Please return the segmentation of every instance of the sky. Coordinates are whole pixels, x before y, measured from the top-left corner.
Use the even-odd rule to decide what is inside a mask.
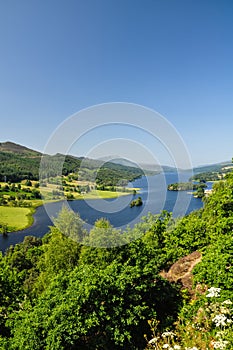
[[[40,151],[44,150],[55,130],[74,114],[95,105],[121,102],[144,106],[157,112],[171,124],[186,146],[194,166],[231,160],[233,152],[233,0],[48,0],[10,0],[0,2],[0,142],[12,141]],[[144,145],[163,164],[172,162],[157,140],[134,126],[128,127],[110,125],[90,132],[75,147],[71,145],[71,151],[78,155],[90,154],[91,150],[110,139],[119,138]],[[104,152],[115,154],[116,149],[106,146]],[[144,156],[136,150],[139,162],[145,161]],[[111,122],[115,119],[110,115]],[[100,117],[96,114],[96,121]],[[123,148],[127,148],[123,141]]]

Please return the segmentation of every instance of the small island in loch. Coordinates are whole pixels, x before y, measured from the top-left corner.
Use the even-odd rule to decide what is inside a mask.
[[[205,193],[205,188],[208,186],[204,183],[198,183],[198,184],[191,182],[179,182],[181,183],[177,183],[169,184],[167,188],[170,191],[194,191],[193,193],[194,197],[199,198],[200,198],[204,197]]]
[[[141,197],[139,197],[136,199],[131,201],[130,206],[131,208],[135,206],[140,206],[144,203],[143,202]]]

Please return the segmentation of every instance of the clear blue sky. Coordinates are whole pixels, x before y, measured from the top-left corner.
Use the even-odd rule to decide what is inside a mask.
[[[229,160],[233,154],[233,0],[41,0],[10,0],[1,2],[0,7],[0,114],[1,118],[0,141],[10,140],[38,150],[43,150],[49,136],[60,123],[75,112],[92,105],[106,102],[119,101],[140,104],[156,110],[168,119],[182,136],[190,152],[194,165]]]

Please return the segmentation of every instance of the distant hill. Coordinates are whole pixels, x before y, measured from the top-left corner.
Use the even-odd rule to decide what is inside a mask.
[[[19,154],[31,156],[41,156],[41,153],[30,149],[24,146],[8,141],[9,142],[0,143],[0,152],[6,152]]]
[[[138,166],[142,169],[147,172],[150,172],[157,173],[162,171],[167,172],[173,172],[178,170],[176,168],[171,166],[151,164],[143,163],[139,163],[137,164],[133,162],[123,158],[116,156],[114,157],[107,157],[99,158],[99,160],[106,162],[110,162],[116,164],[118,164],[131,167],[138,167]]]
[[[142,170],[136,167],[126,166],[109,162],[104,163],[103,161],[90,159],[81,157],[77,157],[69,155],[56,154],[54,155],[46,155],[46,172],[45,177],[52,177],[57,175],[56,169],[64,160],[62,172],[63,175],[68,175],[72,173],[79,173],[83,180],[96,179],[96,182],[102,185],[117,185],[123,178],[125,182],[127,181],[132,181],[144,174]],[[3,143],[0,143],[0,181],[6,181],[17,182],[25,179],[38,180],[42,153],[35,151],[24,146],[19,145],[12,142],[7,142]]]
[[[233,168],[233,165],[231,161],[225,161],[227,162],[223,162],[211,165],[207,165],[195,168],[193,172],[194,174],[191,178],[190,180],[199,181],[216,181],[224,178],[227,173],[232,172]]]
[[[164,172],[172,172],[177,171],[174,167],[166,166],[158,166],[147,164],[140,164],[140,169],[136,164],[125,159],[119,158],[113,159],[109,157],[110,162],[106,159],[92,159],[67,155],[64,160],[64,155],[60,154],[47,156],[47,172],[46,176],[55,176],[56,174],[55,167],[62,161],[64,161],[62,172],[65,175],[79,172],[79,174],[84,180],[93,179],[102,185],[115,185],[124,178],[127,181],[131,181],[145,174],[150,175],[160,172],[162,167]],[[39,180],[39,171],[42,153],[28,148],[24,146],[9,141],[0,143],[0,181],[8,180],[6,181],[16,182],[25,179]],[[211,165],[204,165],[193,169],[194,174],[206,173],[210,173],[214,172],[223,174],[229,172],[233,166],[231,161],[224,162]]]
[[[147,164],[143,163],[142,165],[141,163],[141,167],[146,170],[151,171],[157,172],[161,172],[161,170],[164,172],[176,172],[179,170],[176,168],[171,166],[163,165],[159,166],[161,165],[151,164]]]
[[[227,167],[231,167],[233,166],[232,161],[224,161],[226,162],[222,162],[214,164],[205,165],[197,167],[196,166],[193,170],[194,174],[208,172],[218,172],[222,170],[222,169]]]
[[[112,163],[121,165],[125,166],[134,167],[138,167],[138,165],[136,163],[124,158],[122,158],[118,156],[111,156],[107,157],[102,157],[97,159],[98,161]]]

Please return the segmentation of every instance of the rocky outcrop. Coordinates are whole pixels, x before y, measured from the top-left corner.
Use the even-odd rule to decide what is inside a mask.
[[[194,295],[193,284],[193,278],[192,271],[195,265],[196,265],[201,261],[202,257],[201,253],[197,251],[194,252],[186,256],[181,258],[171,266],[171,268],[166,272],[167,271],[163,271],[159,274],[164,278],[166,279],[170,282],[177,282],[181,284],[182,285],[182,289],[187,289],[190,295]]]

